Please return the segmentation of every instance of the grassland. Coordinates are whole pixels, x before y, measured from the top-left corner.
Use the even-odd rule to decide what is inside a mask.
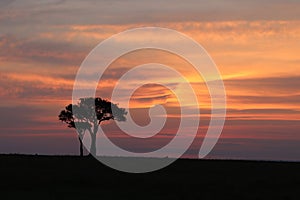
[[[226,160],[198,160],[180,159],[164,169],[154,172],[143,174],[132,174],[116,171],[105,166],[91,157],[61,156],[15,155],[0,155],[0,194],[1,199],[109,199],[139,199],[143,200],[152,199],[198,199],[239,199],[247,200],[260,199],[264,200],[269,199],[300,199],[300,163],[287,162],[248,161]]]

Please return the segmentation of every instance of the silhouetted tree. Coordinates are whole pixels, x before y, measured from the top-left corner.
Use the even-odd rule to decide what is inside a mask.
[[[83,153],[82,140],[86,130],[90,133],[91,138],[91,142],[90,153],[96,156],[96,137],[100,123],[104,121],[112,119],[119,121],[124,121],[126,120],[125,116],[127,113],[124,108],[119,108],[117,104],[112,103],[106,100],[99,98],[87,97],[89,98],[83,98],[79,99],[79,102],[75,105],[70,104],[63,110],[61,112],[58,119],[68,124],[68,128],[76,128],[79,136],[78,136],[80,143],[80,154],[82,155]]]
[[[72,108],[72,104],[69,104],[69,105],[65,107],[65,109],[60,112],[59,116],[59,120],[60,120],[68,125],[69,128],[75,128],[77,129],[78,137],[80,144],[80,156],[83,156],[83,143],[82,141],[86,130],[90,129],[91,127],[91,125],[89,123],[82,121],[78,119],[73,116]]]

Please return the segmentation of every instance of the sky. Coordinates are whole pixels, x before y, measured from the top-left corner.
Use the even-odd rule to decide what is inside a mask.
[[[131,28],[154,26],[174,29],[192,38],[204,47],[214,61],[221,74],[227,94],[227,115],[223,131],[218,142],[207,158],[277,160],[300,160],[300,56],[300,2],[296,0],[257,0],[249,1],[227,0],[149,1],[127,0],[122,1],[90,0],[85,1],[51,0],[36,1],[0,0],[0,153],[53,154],[78,154],[78,142],[75,130],[68,128],[58,120],[58,113],[72,101],[72,90],[77,71],[85,58],[97,44],[113,35]],[[183,156],[196,158],[209,122],[211,106],[209,94],[203,80],[185,60],[171,53],[154,50],[142,50],[127,54],[119,58],[111,64],[99,84],[97,95],[104,98],[110,99],[111,90],[118,79],[128,70],[137,65],[156,62],[171,66],[183,74],[196,92],[201,113],[198,134],[190,148]],[[157,137],[143,141],[130,139],[121,134],[113,122],[103,124],[103,129],[113,135],[112,140],[128,149],[138,152],[143,152],[154,149],[169,142],[176,132],[180,118],[179,107],[176,97],[169,89],[160,85],[151,83],[144,86],[135,91],[130,103],[133,118],[140,126],[149,124],[148,109],[155,104],[160,104],[166,107],[169,117],[163,130]],[[143,73],[135,77],[123,87],[127,87],[144,79],[151,73],[156,78],[157,82],[168,81],[169,86],[189,97],[180,81],[157,71]],[[146,36],[137,36],[142,41]]]

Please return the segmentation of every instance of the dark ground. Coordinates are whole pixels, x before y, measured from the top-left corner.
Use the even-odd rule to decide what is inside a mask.
[[[143,174],[129,174],[116,171],[105,166],[91,157],[86,157],[82,158],[73,156],[35,156],[13,155],[0,155],[0,199],[119,199],[139,199],[143,200],[150,199],[200,199],[239,199],[243,200],[250,199],[284,199],[300,199],[300,163],[278,162],[214,160],[179,160],[164,169],[155,172]]]

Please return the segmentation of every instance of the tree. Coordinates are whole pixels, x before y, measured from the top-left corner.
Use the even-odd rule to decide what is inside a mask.
[[[82,155],[83,153],[82,140],[86,130],[90,133],[91,139],[90,153],[93,155],[96,155],[96,138],[99,126],[102,122],[110,119],[120,121],[125,121],[126,119],[125,115],[127,114],[124,108],[119,108],[117,104],[112,103],[106,100],[99,98],[87,97],[89,98],[80,98],[77,104],[74,105],[70,104],[63,110],[61,112],[58,119],[67,124],[69,128],[76,128],[78,133],[78,137],[80,142],[80,154]]]
[[[59,120],[60,120],[68,125],[69,128],[75,128],[77,129],[78,137],[80,144],[80,156],[83,156],[83,143],[82,141],[86,130],[90,129],[91,127],[92,126],[88,123],[75,118],[73,115],[72,108],[72,104],[69,104],[69,105],[65,107],[65,109],[60,112],[59,116]]]

